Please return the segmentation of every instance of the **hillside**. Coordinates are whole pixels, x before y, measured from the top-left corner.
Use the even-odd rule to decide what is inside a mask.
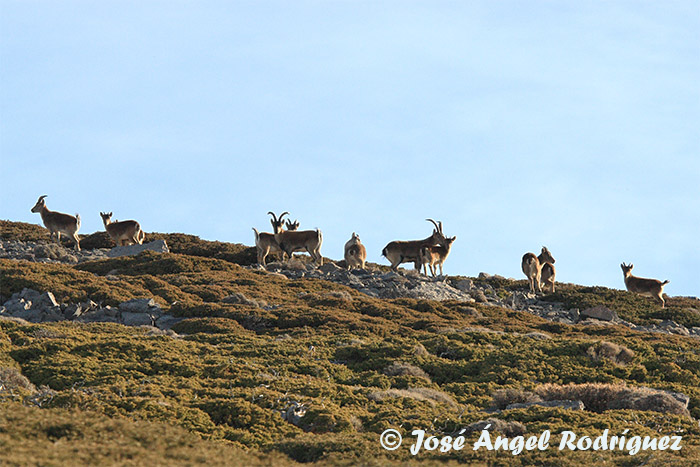
[[[465,462],[486,465],[700,465],[700,299],[670,296],[663,310],[649,299],[619,290],[562,283],[554,295],[530,297],[526,281],[486,275],[474,278],[450,277],[443,281],[428,280],[409,273],[395,274],[375,265],[371,271],[348,273],[331,263],[319,270],[296,259],[291,265],[271,264],[267,271],[255,266],[255,248],[220,242],[210,242],[185,234],[147,234],[147,240],[165,239],[171,253],[144,252],[136,256],[105,259],[71,258],[71,250],[47,245],[48,232],[39,226],[0,220],[0,303],[22,303],[30,313],[30,294],[51,292],[57,304],[55,322],[32,323],[0,308],[0,460],[7,465],[66,465],[70,463],[110,465],[293,465],[306,462],[321,465],[455,464]],[[643,437],[682,436],[682,450],[642,451],[631,456],[627,450],[574,451],[557,449],[562,430],[596,438],[607,428],[611,434]],[[487,419],[499,434],[532,436],[551,429],[551,448],[512,454],[471,449]],[[422,450],[414,457],[409,450],[414,428],[436,436],[457,436],[465,427],[466,449],[448,452]],[[165,327],[122,325],[126,301],[153,298],[149,309],[172,318]],[[80,322],[63,317],[88,301],[111,322]],[[391,452],[380,447],[379,436],[391,427],[404,435],[404,446]],[[103,232],[81,238],[84,251],[113,247]]]

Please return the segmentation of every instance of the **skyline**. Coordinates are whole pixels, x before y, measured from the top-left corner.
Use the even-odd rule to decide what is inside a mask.
[[[514,2],[223,2],[65,3],[0,1],[0,144],[5,188],[0,196],[0,218],[42,224],[39,216],[29,212],[39,196],[47,193],[48,209],[81,214],[83,235],[104,229],[98,212],[111,211],[118,220],[137,219],[146,232],[182,232],[208,239],[253,245],[253,228],[270,232],[268,211],[289,211],[304,229],[321,228],[324,236],[322,255],[341,260],[343,244],[357,231],[368,250],[368,261],[387,264],[380,251],[389,241],[426,238],[433,230],[425,217],[443,221],[445,234],[458,237],[445,264],[445,274],[475,276],[481,271],[524,280],[519,259],[546,244],[556,259],[558,281],[625,289],[620,263],[635,263],[634,275],[668,281],[666,294],[699,296],[700,237],[700,4],[693,2],[518,3]]]

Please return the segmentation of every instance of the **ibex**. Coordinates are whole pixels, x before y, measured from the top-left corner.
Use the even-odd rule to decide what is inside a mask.
[[[267,213],[273,217],[270,221],[272,225],[274,233],[268,233],[264,232],[260,233],[254,227],[253,229],[255,233],[255,243],[257,250],[257,256],[258,264],[265,266],[265,260],[269,253],[274,253],[282,251],[279,247],[275,238],[275,233],[282,230],[282,221],[277,219],[274,213],[269,212]],[[286,223],[287,230],[292,231],[296,231],[299,226],[299,221],[292,222],[288,220]],[[286,253],[282,252],[284,260]]]
[[[145,238],[145,234],[142,230],[139,223],[135,220],[117,221],[112,222],[111,219],[113,212],[106,213],[100,212],[106,231],[117,246],[122,246],[134,244],[142,244]]]
[[[428,266],[433,277],[435,277],[436,268],[439,264],[440,270],[440,275],[443,276],[443,264],[450,252],[452,244],[456,240],[456,236],[445,238],[445,242],[441,245],[433,246],[424,246],[419,251],[419,263],[422,267],[426,276],[428,275]]]
[[[665,301],[663,297],[663,289],[666,284],[670,282],[668,279],[663,282],[655,279],[640,278],[632,275],[633,264],[626,265],[622,262],[621,267],[623,272],[625,285],[627,290],[641,295],[648,296],[658,299],[664,309],[665,305]]]
[[[436,222],[431,219],[425,219],[436,226],[431,236],[423,240],[405,241],[393,241],[386,245],[382,251],[382,255],[386,257],[391,263],[391,269],[397,271],[400,264],[408,262],[414,262],[415,269],[420,269],[419,253],[421,248],[425,246],[433,246],[444,243],[446,239],[442,231],[442,221]]]
[[[77,234],[81,224],[80,216],[77,214],[73,216],[59,212],[51,211],[46,207],[44,199],[48,195],[41,195],[31,212],[35,213],[40,213],[43,222],[45,226],[50,232],[50,240],[56,233],[56,240],[59,244],[61,233],[74,238],[75,250],[80,251],[79,238]]]
[[[555,292],[555,284],[556,270],[554,265],[550,262],[546,262],[541,265],[541,281],[543,289],[549,289],[550,294]]]
[[[311,256],[319,265],[323,265],[323,258],[320,252],[322,244],[322,232],[318,229],[314,230],[296,231],[286,231],[282,230],[275,232],[274,236],[279,248],[291,258],[294,251],[307,251]],[[284,211],[277,219],[280,224],[284,216],[290,214]]]
[[[524,273],[527,277],[529,281],[531,290],[533,293],[542,291],[542,271],[544,264],[549,263],[553,265],[555,261],[548,249],[543,246],[540,255],[536,257],[534,253],[527,253],[523,256],[521,265]],[[547,278],[552,281],[552,291],[554,276]],[[554,268],[552,267],[551,272],[554,273]]]
[[[361,242],[359,237],[354,231],[350,240],[344,245],[344,257],[347,269],[351,269],[357,267],[364,269],[367,256],[366,248]]]

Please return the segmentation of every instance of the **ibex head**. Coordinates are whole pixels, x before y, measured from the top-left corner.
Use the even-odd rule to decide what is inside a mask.
[[[274,233],[278,233],[282,231],[284,223],[283,222],[283,216],[289,214],[288,212],[284,212],[278,217],[272,212],[271,211],[267,213],[273,217],[270,221],[272,225]]]
[[[40,196],[37,202],[33,208],[32,207],[31,212],[36,213],[40,212],[45,206],[45,202],[44,200],[47,196],[48,195],[43,195],[41,196]]]
[[[444,235],[442,228],[442,222],[440,221],[437,222],[432,219],[428,218],[427,221],[432,222],[435,226],[435,228],[432,235],[435,242],[435,243],[442,244],[446,241],[446,237]]]
[[[294,222],[293,222],[289,220],[286,221],[286,227],[288,231],[295,231],[299,229],[300,224],[296,218]]]
[[[622,271],[623,269],[623,273],[626,277],[629,274],[631,274],[631,272],[634,266],[632,265],[634,264],[629,264],[627,265],[623,262],[621,265]]]
[[[538,256],[538,260],[542,263],[547,262],[553,264],[555,263],[555,260],[549,250],[544,246],[543,245],[541,252],[542,253]]]

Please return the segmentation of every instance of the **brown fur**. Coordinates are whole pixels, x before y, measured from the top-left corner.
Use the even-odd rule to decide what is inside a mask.
[[[34,213],[40,213],[43,223],[50,233],[50,240],[56,236],[56,242],[60,244],[60,237],[62,233],[73,238],[76,250],[80,252],[79,238],[77,234],[81,224],[79,214],[73,216],[59,212],[51,211],[46,207],[44,199],[47,195],[42,195],[31,210]]]
[[[552,267],[552,272],[554,272],[553,264],[555,260],[547,248],[543,246],[539,256],[535,256],[534,253],[527,253],[522,257],[521,267],[524,273],[529,280],[531,292],[534,293],[542,291],[542,269],[545,264],[549,263]],[[554,275],[547,278],[551,280],[552,292],[554,285]]]
[[[426,276],[428,275],[428,266],[434,278],[436,274],[436,266],[439,266],[441,277],[443,274],[443,264],[450,252],[452,244],[456,239],[456,235],[452,237],[446,238],[444,244],[435,246],[425,246],[420,249],[419,258],[419,262],[422,267]]]
[[[663,289],[666,284],[671,282],[667,280],[663,282],[655,279],[640,278],[632,275],[631,272],[634,266],[633,264],[626,265],[622,262],[621,266],[623,273],[626,288],[628,291],[655,298],[660,302],[663,309],[665,306],[665,301],[663,297]]]

